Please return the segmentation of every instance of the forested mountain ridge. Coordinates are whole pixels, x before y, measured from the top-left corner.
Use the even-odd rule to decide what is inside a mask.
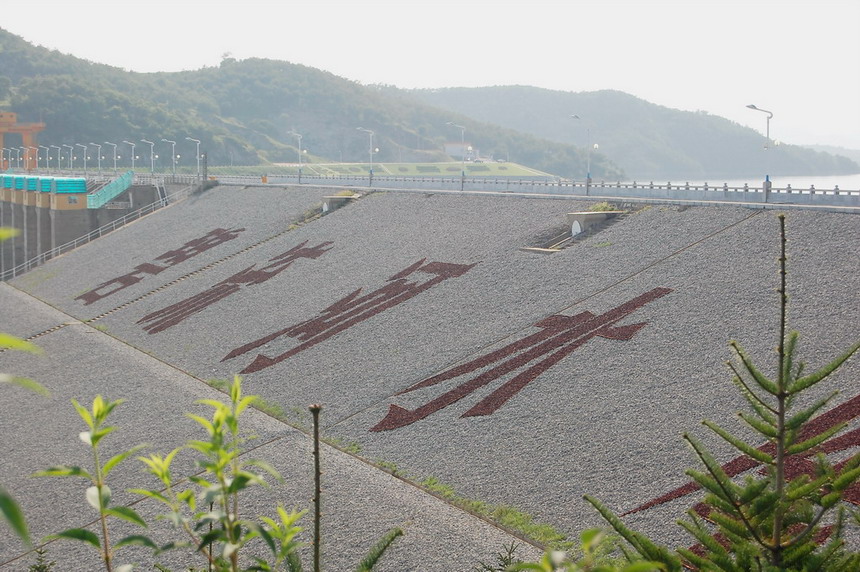
[[[687,112],[656,105],[620,91],[566,92],[523,86],[497,86],[482,88],[457,88],[410,90],[411,94],[428,104],[553,141],[585,146],[588,136],[633,179],[665,179],[669,177],[708,178],[732,178],[764,174],[763,137],[756,131],[720,117],[701,112]],[[767,161],[770,172],[785,175],[817,175],[858,173],[860,167],[849,158],[794,145],[782,145],[770,147]]]
[[[190,145],[184,137],[200,139],[211,164],[255,165],[268,162],[296,162],[299,133],[309,161],[367,162],[368,138],[358,127],[374,130],[375,162],[452,160],[444,151],[446,142],[460,143],[460,131],[446,124],[451,121],[467,127],[467,142],[484,155],[506,157],[539,170],[562,176],[583,177],[587,160],[584,150],[491,125],[427,105],[401,92],[389,93],[379,87],[362,85],[319,70],[286,62],[254,58],[240,61],[226,57],[219,66],[193,71],[143,74],[88,62],[31,44],[0,29],[0,102],[7,101],[5,108],[18,114],[19,121],[44,121],[47,127],[39,138],[42,145],[149,139],[157,142],[164,138]],[[624,176],[620,169],[601,154],[592,157],[592,170],[611,180]]]
[[[426,162],[459,159],[459,153],[445,154],[445,143],[459,144],[461,133],[448,122],[465,126],[465,140],[482,156],[508,159],[562,177],[584,178],[588,161],[595,180],[627,180],[712,179],[762,175],[762,134],[719,117],[670,109],[615,91],[574,93],[519,86],[425,90],[406,90],[385,86],[365,86],[320,70],[287,62],[253,58],[239,61],[226,57],[219,66],[184,72],[138,73],[88,61],[36,46],[0,28],[0,109],[16,112],[21,122],[44,121],[47,129],[39,135],[41,145],[169,139],[179,142],[184,157],[193,156],[194,148],[185,138],[197,138],[211,165],[254,165],[270,162],[296,162],[299,134],[309,162],[367,162],[368,137],[357,128],[374,130],[375,162]],[[769,152],[770,172],[782,174],[838,174],[860,172],[860,166],[846,158],[785,144]],[[600,147],[588,154],[589,139]]]

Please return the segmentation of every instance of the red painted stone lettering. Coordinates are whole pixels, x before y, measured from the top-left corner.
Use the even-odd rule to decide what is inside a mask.
[[[149,323],[143,327],[150,334],[158,333],[178,324],[187,318],[197,313],[237,292],[244,286],[255,285],[266,281],[283,271],[299,258],[317,259],[330,249],[331,242],[325,242],[313,247],[306,247],[307,240],[289,250],[269,260],[270,264],[258,269],[253,265],[216,284],[207,290],[167,307],[144,316],[137,323]]]
[[[470,270],[475,264],[467,265],[437,262],[424,263],[426,259],[422,259],[389,278],[385,285],[367,294],[362,294],[362,289],[358,289],[326,308],[315,318],[290,326],[232,350],[222,361],[234,358],[254,350],[282,336],[291,337],[303,342],[286,352],[272,357],[259,354],[240,373],[256,372],[281,362],[359,323],[408,300],[448,279],[461,276]]]
[[[171,267],[207,250],[231,240],[235,239],[244,228],[233,229],[229,230],[216,228],[202,237],[189,241],[180,248],[166,252],[154,259],[162,264],[143,263],[137,266],[129,273],[112,279],[103,283],[75,298],[88,305],[114,294],[121,290],[139,282],[145,277],[141,274],[155,275]]]
[[[400,428],[420,420],[456,402],[484,386],[522,368],[527,367],[463,414],[463,417],[490,415],[540,375],[596,336],[617,340],[629,340],[646,324],[642,323],[620,326],[615,326],[618,322],[642,306],[671,292],[669,288],[656,288],[600,315],[595,315],[587,311],[573,316],[553,315],[533,325],[541,330],[493,352],[424,380],[401,392],[404,393],[435,385],[443,381],[471,373],[497,363],[495,366],[412,411],[391,404],[387,415],[370,431],[384,431]]]

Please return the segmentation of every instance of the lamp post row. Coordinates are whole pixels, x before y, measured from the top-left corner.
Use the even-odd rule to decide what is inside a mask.
[[[81,148],[84,172],[88,172],[89,146],[96,147],[97,169],[100,175],[102,170],[101,160],[106,157],[102,156],[101,149],[103,145],[112,147],[114,174],[118,172],[118,160],[121,158],[118,153],[118,144],[107,141],[102,144],[91,142],[87,144],[76,143],[72,145],[64,144],[60,146],[56,145],[32,147],[3,147],[0,151],[0,167],[4,164],[13,167],[13,152],[15,156],[14,167],[21,170],[22,155],[25,170],[39,167],[40,155],[40,150],[44,150],[45,164],[46,169],[50,169],[51,150],[57,150],[57,171],[62,170],[62,156],[64,150],[68,149],[68,169],[73,170],[75,157],[74,152],[75,148]],[[196,143],[197,176],[200,176],[201,159],[200,148],[201,140],[186,136],[186,140]],[[168,139],[160,140],[171,144],[171,154],[173,161],[172,173],[176,175],[176,165],[180,158],[175,152],[176,142]],[[151,173],[155,172],[154,163],[158,155],[154,153],[154,142],[143,139],[141,141],[150,145],[150,161]],[[136,144],[126,139],[121,142],[131,146],[131,169],[135,169],[136,156],[135,151]]]

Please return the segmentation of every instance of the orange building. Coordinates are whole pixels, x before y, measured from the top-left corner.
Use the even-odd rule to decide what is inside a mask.
[[[20,134],[22,137],[22,147],[26,150],[23,156],[25,169],[29,171],[37,168],[38,162],[37,133],[45,129],[45,123],[17,123],[17,114],[10,112],[0,112],[0,148],[5,147],[5,143],[4,138],[6,133]],[[8,160],[0,158],[0,170],[5,170],[10,167]]]

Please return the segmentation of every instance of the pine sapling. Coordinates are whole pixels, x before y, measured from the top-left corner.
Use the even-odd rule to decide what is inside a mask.
[[[860,348],[859,340],[829,363],[812,373],[806,374],[803,362],[796,362],[797,332],[787,333],[786,247],[785,218],[780,214],[779,303],[778,361],[775,375],[767,377],[753,362],[737,342],[730,342],[737,363],[729,363],[734,382],[745,398],[750,410],[739,413],[739,418],[758,435],[758,444],[752,445],[710,420],[702,423],[752,461],[750,465],[763,466],[765,474],[736,479],[730,477],[701,441],[688,433],[684,437],[705,469],[686,472],[706,493],[703,503],[707,510],[689,511],[690,520],[678,523],[700,543],[696,550],[678,549],[675,554],[628,528],[597,499],[586,497],[641,557],[663,563],[667,570],[679,570],[682,564],[704,570],[746,571],[751,570],[818,570],[855,571],[860,569],[860,553],[845,549],[843,532],[847,510],[842,502],[844,493],[860,480],[860,452],[834,465],[826,456],[829,442],[845,428],[845,423],[829,424],[815,423],[816,418],[838,393],[834,391],[800,408],[794,407],[797,399],[824,381]],[[791,463],[806,462],[809,470],[789,470]]]

